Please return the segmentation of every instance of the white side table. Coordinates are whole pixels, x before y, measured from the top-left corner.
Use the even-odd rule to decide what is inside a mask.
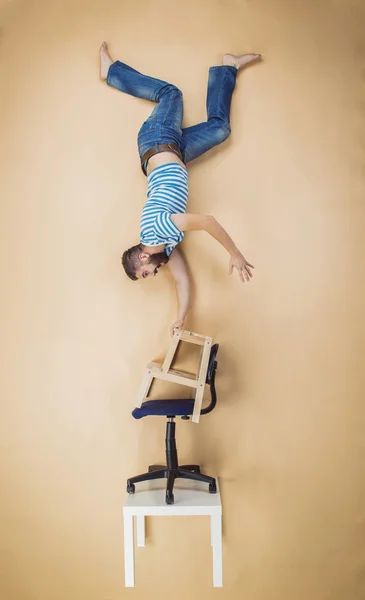
[[[134,546],[133,517],[136,517],[137,533],[137,546],[141,547],[145,546],[145,516],[172,516],[209,515],[211,527],[211,543],[213,554],[213,587],[222,587],[222,506],[217,478],[217,493],[213,494],[209,493],[207,484],[200,482],[181,479],[176,480],[174,486],[175,503],[171,505],[165,504],[165,495],[166,479],[143,482],[136,484],[136,492],[128,496],[123,508],[124,528],[124,547],[125,587],[134,587]]]

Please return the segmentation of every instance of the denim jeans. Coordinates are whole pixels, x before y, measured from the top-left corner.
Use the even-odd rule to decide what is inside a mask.
[[[209,72],[207,99],[207,121],[187,128],[182,128],[183,110],[183,99],[181,91],[175,86],[164,81],[144,75],[119,61],[115,61],[109,68],[107,79],[107,84],[133,96],[146,99],[158,103],[151,115],[143,124],[138,134],[138,147],[140,159],[147,150],[159,144],[175,143],[180,149],[185,163],[191,161],[227,139],[230,133],[230,112],[231,98],[235,85],[237,70],[234,66],[222,66],[210,67]]]

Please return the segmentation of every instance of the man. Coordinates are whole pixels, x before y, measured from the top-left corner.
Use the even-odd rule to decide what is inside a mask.
[[[209,69],[207,100],[207,121],[191,127],[182,129],[183,107],[182,94],[178,88],[164,81],[143,75],[120,61],[114,62],[109,54],[107,44],[103,42],[100,49],[100,75],[107,84],[133,96],[158,102],[151,115],[143,124],[138,134],[138,148],[143,172],[147,177],[148,188],[147,200],[142,213],[140,233],[140,243],[124,252],[122,262],[125,272],[132,280],[145,279],[156,276],[160,268],[167,264],[175,281],[178,300],[177,319],[170,328],[171,335],[176,327],[183,327],[189,306],[190,294],[189,279],[184,258],[176,246],[182,241],[185,231],[196,230],[206,231],[220,243],[229,253],[229,275],[236,269],[242,282],[250,281],[253,267],[243,256],[229,235],[213,216],[186,213],[188,194],[188,176],[185,164],[191,161],[227,139],[230,133],[230,105],[238,70],[262,57],[256,53],[238,56],[227,54],[223,56],[223,64]]]

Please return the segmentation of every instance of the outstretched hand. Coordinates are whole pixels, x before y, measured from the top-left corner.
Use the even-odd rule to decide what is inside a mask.
[[[249,282],[252,277],[252,273],[251,269],[254,269],[254,266],[248,262],[240,252],[231,255],[229,263],[229,275],[233,274],[233,269],[236,268],[239,274],[240,279],[244,283]]]
[[[183,327],[184,323],[184,319],[179,319],[170,326],[170,336],[173,337],[175,329],[178,329]]]

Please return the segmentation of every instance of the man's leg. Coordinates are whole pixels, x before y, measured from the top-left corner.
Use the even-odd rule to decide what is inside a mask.
[[[104,41],[100,49],[101,69],[101,76],[108,85],[133,96],[149,100],[158,103],[149,118],[144,123],[138,134],[138,142],[140,157],[152,145],[173,142],[180,146],[182,133],[181,126],[183,114],[182,92],[175,86],[164,81],[144,75],[120,61],[113,61],[108,52],[107,46]]]
[[[230,124],[230,112],[231,100],[236,81],[237,71],[247,65],[260,59],[262,55],[252,54],[237,56],[226,54],[223,58],[223,65],[210,68],[209,73],[207,97],[207,121],[182,130],[182,147],[184,159],[186,163],[193,160],[227,139],[231,131]]]

